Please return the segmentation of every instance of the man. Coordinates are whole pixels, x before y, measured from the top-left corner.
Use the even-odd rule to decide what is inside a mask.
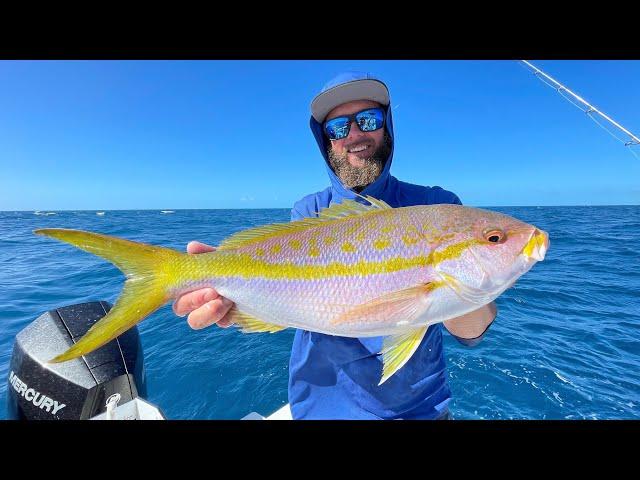
[[[289,401],[294,419],[433,419],[448,418],[448,406],[451,396],[446,380],[444,356],[442,345],[442,322],[429,327],[422,342],[410,360],[385,383],[378,387],[382,366],[380,354],[383,337],[355,338],[339,337],[301,330],[296,330],[289,367]],[[456,195],[439,187],[427,187],[401,182],[390,174],[394,145],[394,136],[389,93],[385,84],[371,75],[357,72],[346,72],[331,80],[312,101],[310,125],[326,164],[331,184],[327,189],[307,196],[296,202],[292,210],[292,221],[314,216],[323,208],[346,199],[361,201],[354,192],[383,200],[393,207],[447,203],[462,204]],[[174,303],[174,311],[179,315],[189,314],[188,322],[195,329],[216,323],[225,328],[231,323],[224,317],[233,303],[219,296],[213,289],[203,289],[183,296]],[[461,342],[467,345],[475,345],[482,337],[497,314],[493,303],[478,310],[444,323],[444,327]],[[188,253],[202,253],[214,249],[198,242],[189,242]]]

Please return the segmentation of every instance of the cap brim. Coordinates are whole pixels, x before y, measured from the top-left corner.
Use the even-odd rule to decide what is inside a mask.
[[[311,110],[313,118],[318,122],[322,123],[329,112],[339,105],[352,101],[359,100],[369,100],[377,102],[385,106],[389,105],[389,93],[387,87],[380,81],[369,79],[362,79],[342,84],[332,88],[318,95],[311,103]]]

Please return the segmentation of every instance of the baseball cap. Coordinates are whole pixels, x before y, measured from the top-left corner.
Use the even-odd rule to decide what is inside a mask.
[[[371,100],[379,103],[384,106],[388,106],[390,102],[389,92],[387,86],[373,75],[369,73],[350,71],[339,74],[327,83],[322,90],[311,102],[311,110],[313,118],[320,123],[324,121],[328,113],[337,106],[347,102],[358,100]]]

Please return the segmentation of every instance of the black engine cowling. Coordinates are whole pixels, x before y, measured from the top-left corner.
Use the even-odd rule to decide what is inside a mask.
[[[113,394],[120,393],[122,404],[139,396],[146,397],[146,390],[142,350],[137,327],[132,328],[109,343],[89,354],[69,361],[55,364],[48,364],[48,360],[65,351],[83,336],[89,328],[109,311],[112,306],[107,302],[101,301],[68,306],[49,311],[40,316],[17,335],[10,364],[8,383],[8,415],[10,419],[88,419],[106,411],[105,402]]]

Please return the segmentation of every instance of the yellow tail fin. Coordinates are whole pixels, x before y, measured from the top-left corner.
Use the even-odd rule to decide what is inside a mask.
[[[64,353],[53,358],[50,363],[63,362],[87,354],[105,344],[129,329],[165,304],[170,298],[169,290],[173,285],[175,276],[171,267],[173,260],[185,255],[177,251],[90,232],[66,229],[38,229],[34,233],[51,237],[71,244],[83,250],[105,258],[119,268],[127,276],[122,293],[109,313],[89,329],[81,339]]]

